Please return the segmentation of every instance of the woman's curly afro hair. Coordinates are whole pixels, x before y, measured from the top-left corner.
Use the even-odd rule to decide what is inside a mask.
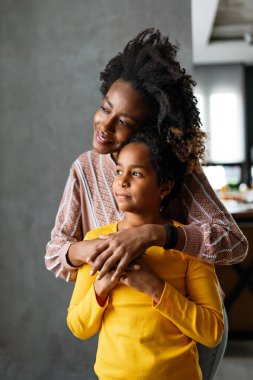
[[[137,91],[144,97],[148,104],[151,111],[147,118],[148,119],[146,125],[155,125],[163,139],[169,143],[177,157],[183,162],[187,164],[187,171],[190,172],[194,169],[199,168],[199,160],[204,158],[205,147],[205,134],[201,129],[201,123],[197,106],[197,102],[192,89],[195,84],[190,75],[186,74],[185,69],[181,68],[179,63],[176,59],[177,49],[175,45],[171,44],[168,38],[161,35],[160,31],[153,28],[149,28],[140,33],[132,40],[128,43],[122,53],[118,53],[115,57],[110,60],[105,69],[100,75],[101,83],[101,92],[105,96],[112,84],[119,79],[129,82],[133,87]]]

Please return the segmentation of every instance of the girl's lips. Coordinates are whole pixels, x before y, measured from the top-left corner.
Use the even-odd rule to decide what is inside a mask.
[[[110,139],[106,136],[100,132],[98,130],[96,133],[96,137],[97,141],[101,144],[109,144],[114,143],[114,140]]]
[[[131,198],[130,195],[128,195],[124,193],[119,193],[115,194],[116,196],[116,198],[123,199],[130,199]]]

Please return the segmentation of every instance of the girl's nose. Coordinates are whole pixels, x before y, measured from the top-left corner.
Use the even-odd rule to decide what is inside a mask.
[[[127,174],[122,174],[119,179],[120,183],[120,186],[123,188],[129,187],[129,182]]]

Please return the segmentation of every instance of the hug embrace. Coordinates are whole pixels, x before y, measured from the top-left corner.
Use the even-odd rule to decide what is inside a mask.
[[[159,378],[182,379],[186,377],[194,379],[212,379],[216,371],[226,343],[226,334],[223,330],[224,320],[216,276],[213,267],[213,263],[232,264],[243,260],[247,252],[248,242],[228,212],[217,198],[201,168],[200,162],[204,156],[205,135],[201,128],[197,106],[192,88],[195,83],[176,60],[176,47],[157,30],[147,29],[129,42],[123,51],[111,59],[101,75],[102,105],[94,115],[94,126],[93,151],[82,154],[72,166],[46,252],[45,260],[47,268],[59,277],[72,281],[77,280],[68,313],[68,324],[75,335],[81,338],[87,338],[100,331],[98,350],[95,370],[100,379],[152,379],[155,375]]]

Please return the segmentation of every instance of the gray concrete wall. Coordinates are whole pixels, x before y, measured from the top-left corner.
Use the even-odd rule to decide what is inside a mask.
[[[180,59],[186,68],[191,72],[192,62],[190,0],[105,0],[0,0],[1,25],[0,36],[0,125],[1,185],[0,189],[1,247],[1,273],[0,277],[1,297],[0,326],[0,378],[25,380],[94,379],[93,366],[97,339],[86,342],[81,342],[72,337],[65,324],[66,312],[73,286],[55,278],[44,268],[44,252],[71,163],[81,152],[91,147],[92,125],[93,114],[100,103],[99,74],[110,57],[122,49],[126,42],[146,27],[154,26],[170,36],[173,42],[178,41],[181,45]]]

